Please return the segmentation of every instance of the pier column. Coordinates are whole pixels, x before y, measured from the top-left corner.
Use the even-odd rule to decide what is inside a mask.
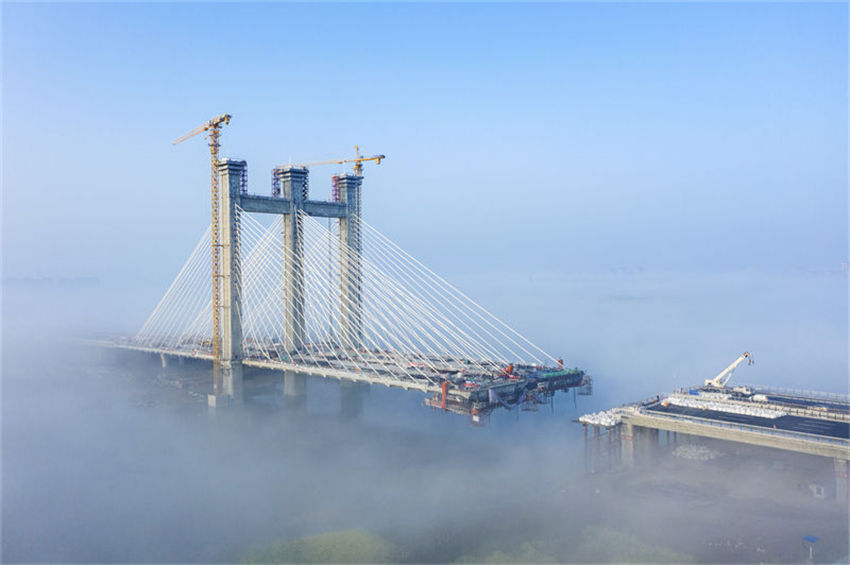
[[[634,437],[635,429],[633,425],[623,421],[620,425],[621,457],[622,464],[627,468],[633,468],[635,459],[634,454]]]
[[[584,449],[584,455],[585,473],[589,473],[590,471],[589,451],[588,436],[588,424],[583,424]]]
[[[844,459],[836,458],[834,460],[834,464],[836,487],[836,500],[843,504],[847,502],[848,498],[848,461]]]
[[[660,443],[660,430],[653,428],[646,429],[647,436],[644,442],[645,444],[645,453],[648,455],[647,460],[654,458],[658,451]]]
[[[291,167],[277,170],[275,173],[280,182],[282,197],[290,200],[291,204],[290,214],[283,214],[283,234],[284,257],[283,280],[284,319],[284,346],[289,355],[302,348],[305,342],[304,333],[304,289],[303,238],[302,219],[299,213],[308,197],[308,170],[304,168]]]
[[[358,349],[362,341],[362,312],[361,259],[362,248],[360,219],[361,209],[361,191],[362,177],[354,175],[344,175],[337,178],[341,202],[346,205],[346,216],[339,219],[339,239],[340,255],[339,259],[340,281],[340,339],[342,344]]]
[[[215,402],[228,401],[232,404],[241,404],[243,397],[243,368],[241,304],[241,285],[240,220],[237,209],[240,200],[243,175],[247,174],[247,162],[227,159],[220,162],[218,166],[221,193],[220,224],[221,260],[221,322],[222,334],[221,353],[222,357],[221,364],[222,389],[216,392],[218,397]]]
[[[361,417],[363,410],[363,398],[368,390],[368,384],[349,381],[340,381],[340,413],[343,419],[355,419]]]
[[[601,468],[601,431],[600,426],[594,426],[593,441],[593,448],[594,452],[593,463],[593,468],[592,472],[596,473],[600,472]]]
[[[284,374],[283,390],[284,394],[284,404],[289,407],[302,407],[306,402],[306,382],[307,378],[305,374],[287,370]]]
[[[633,440],[634,464],[639,465],[644,463],[649,459],[646,455],[647,443],[648,443],[646,438],[647,430],[641,427],[633,426],[632,436],[633,434]]]
[[[160,354],[160,356],[161,364],[162,368],[167,368],[168,364],[168,362],[167,358],[165,354]]]

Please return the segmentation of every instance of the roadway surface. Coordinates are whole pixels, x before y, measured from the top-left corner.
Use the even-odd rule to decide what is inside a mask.
[[[673,414],[765,428],[783,430],[841,439],[850,439],[850,423],[788,415],[773,419],[725,412],[678,406],[671,404],[665,407],[658,402],[645,407],[645,411],[666,414]]]

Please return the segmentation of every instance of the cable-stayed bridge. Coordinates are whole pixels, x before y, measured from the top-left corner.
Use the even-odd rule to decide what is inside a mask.
[[[220,219],[207,229],[159,303],[134,337],[113,343],[120,347],[171,356],[213,360],[215,369],[213,404],[241,402],[243,365],[285,371],[285,388],[304,391],[304,374],[432,392],[431,403],[453,411],[476,414],[494,406],[537,401],[559,390],[587,382],[583,371],[564,369],[563,362],[539,348],[400,248],[361,218],[361,175],[334,176],[335,197],[327,201],[309,200],[307,168],[292,167],[274,170],[272,196],[250,195],[247,190],[247,167],[245,161],[218,161],[216,173],[221,186]],[[216,321],[221,329],[219,348],[214,331]],[[214,308],[215,292],[220,293],[220,308]],[[212,237],[218,223],[219,238]]]

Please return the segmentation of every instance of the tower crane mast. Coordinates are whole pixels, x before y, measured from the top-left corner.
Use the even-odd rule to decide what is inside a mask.
[[[221,263],[220,203],[221,201],[217,167],[219,160],[220,139],[222,126],[229,124],[232,115],[224,113],[195,128],[174,141],[172,145],[176,145],[203,132],[207,132],[210,152],[211,196],[211,246],[212,268],[212,316],[213,320],[212,337],[214,384],[214,394],[220,394],[222,390],[221,371],[222,346],[221,331]]]

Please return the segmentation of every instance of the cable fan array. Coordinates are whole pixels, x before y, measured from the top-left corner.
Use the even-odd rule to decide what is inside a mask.
[[[283,219],[279,216],[267,226],[238,209],[238,237],[235,243],[241,256],[241,268],[233,275],[239,279],[244,358],[300,366],[308,373],[310,367],[373,375],[384,381],[420,382],[437,386],[445,375],[496,376],[510,363],[544,365],[554,359],[423,265],[366,222],[358,221],[361,251],[341,243],[335,221],[326,225],[299,211],[296,221],[299,254],[283,244]],[[211,349],[212,308],[210,297],[210,233],[208,229],[151,315],[133,340],[142,346],[207,354]],[[284,277],[288,273],[303,273],[293,285],[297,290],[291,312],[287,312]],[[299,339],[294,349],[287,352],[286,319],[293,314]]]

